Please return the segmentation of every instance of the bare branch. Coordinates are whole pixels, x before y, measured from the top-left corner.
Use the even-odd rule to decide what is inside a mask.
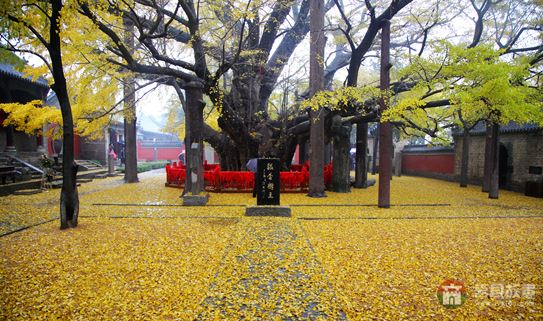
[[[34,51],[27,49],[22,49],[16,48],[16,46],[11,43],[4,35],[0,34],[0,38],[1,36],[6,42],[9,46],[8,48],[4,47],[6,50],[14,52],[28,53],[34,55],[44,62],[48,69],[52,72],[52,68],[48,60],[42,55]]]

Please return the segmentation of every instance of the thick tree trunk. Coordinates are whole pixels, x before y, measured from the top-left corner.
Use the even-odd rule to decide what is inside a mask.
[[[367,151],[368,129],[368,123],[364,122],[364,123],[357,123],[356,142],[355,170],[355,179],[354,188],[367,188]]]
[[[482,192],[489,192],[490,186],[491,169],[492,161],[491,151],[492,149],[492,125],[490,121],[486,121],[485,147],[484,162],[483,178],[482,187]]]
[[[230,171],[234,170],[239,167],[238,166],[237,161],[237,156],[232,153],[222,152],[223,153],[219,153],[221,170],[226,171]]]
[[[323,108],[319,111],[310,111],[311,116],[310,141],[310,147],[309,185],[309,191],[308,196],[313,197],[325,197],[324,166],[324,157],[325,159],[324,150],[324,119],[326,111]]]
[[[367,188],[367,157],[368,137],[367,133],[368,129],[368,123],[357,123],[356,144],[355,179],[354,188]],[[355,51],[352,55],[349,65],[349,72],[347,80],[347,86],[357,87],[358,76],[362,58],[359,52]]]
[[[219,153],[221,170],[226,171],[235,171],[242,167],[241,166],[239,159],[239,154],[235,148],[231,148],[233,149],[229,149],[219,150],[215,149],[218,154]]]
[[[498,199],[499,195],[499,128],[499,124],[492,124],[491,133],[492,131],[491,144],[491,159],[492,163],[490,167],[490,179],[489,194],[489,198],[494,199]]]
[[[390,208],[390,182],[392,175],[392,130],[390,122],[381,122],[379,130],[380,141],[379,150],[379,179],[378,206],[381,208]],[[383,96],[380,101],[380,105],[381,113],[387,109],[388,103],[388,98],[385,97],[385,91],[388,90],[390,83],[390,77],[389,73],[390,67],[389,55],[390,45],[390,21],[385,21],[382,30],[381,53],[381,62],[380,89],[382,90]]]
[[[310,166],[309,191],[308,196],[313,197],[325,197],[324,170],[324,120],[327,112],[323,109],[314,111],[310,110],[310,118],[311,122],[310,129]],[[323,61],[324,53],[324,5],[323,0],[311,0],[310,29],[310,96],[315,95],[318,91],[322,90],[324,77]]]
[[[468,129],[465,125],[463,129],[462,150],[461,166],[460,177],[460,187],[467,187],[468,183],[468,176],[469,156],[469,152],[471,137],[469,131],[469,127]]]
[[[186,125],[185,127],[186,165],[186,176],[185,187],[182,195],[189,193],[197,195],[204,190],[203,167],[203,132],[204,126],[203,115],[203,111],[205,104],[203,100],[203,86],[198,83],[192,82],[186,85],[186,96],[187,108],[185,118]]]
[[[62,166],[63,182],[60,199],[60,209],[61,229],[72,227],[76,227],[78,223],[79,205],[79,201],[76,183],[76,178],[78,167],[74,161],[74,143],[73,120],[70,102],[63,68],[61,52],[60,27],[60,13],[63,6],[61,0],[51,0],[52,8],[50,20],[50,30],[48,51],[51,59],[52,71],[54,82],[52,88],[55,92],[59,101],[63,122],[63,162]]]
[[[137,120],[135,115],[131,118],[127,118],[127,111],[125,110],[124,130],[125,138],[125,174],[124,179],[126,183],[135,183],[139,181],[138,177],[137,166],[137,144],[136,140],[137,134]],[[132,112],[135,114],[135,107]]]
[[[203,136],[203,140],[210,144],[220,157],[220,161],[221,169],[225,171],[231,171],[240,169],[239,158],[239,154],[237,149],[235,145],[228,137],[225,133],[221,133],[217,132],[206,124],[204,124]],[[186,110],[186,104],[185,107]]]
[[[350,166],[349,162],[350,158],[350,139],[351,125],[342,125],[340,115],[333,115],[332,122],[331,131],[333,139],[333,166],[331,190],[335,192],[344,193],[350,192]]]
[[[380,130],[379,131],[380,138],[379,151],[379,163],[378,178],[379,182],[378,199],[378,206],[382,208],[390,208],[390,183],[392,176],[392,147],[391,149],[392,141],[392,130],[390,122],[379,123]]]
[[[137,122],[135,96],[135,80],[133,76],[128,76],[124,78],[123,92],[124,90],[124,116],[125,156],[125,172],[124,179],[126,183],[134,183],[138,182],[137,163],[137,127],[136,129]],[[134,43],[133,24],[131,19],[123,19],[123,24],[126,31],[125,34],[125,43],[128,49],[132,52],[134,51]]]
[[[375,175],[377,172],[377,164],[378,166],[377,159],[378,154],[379,138],[379,132],[380,126],[377,126],[374,137],[373,146],[372,168],[372,175]]]

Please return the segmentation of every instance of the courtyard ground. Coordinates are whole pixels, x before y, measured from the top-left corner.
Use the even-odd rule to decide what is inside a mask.
[[[54,190],[35,195],[0,197],[0,320],[93,320],[100,319],[131,320],[300,320],[442,320],[512,320],[543,320],[543,200],[501,190],[500,200],[490,200],[478,187],[460,188],[454,183],[414,177],[394,177],[392,184],[392,209],[376,208],[377,186],[343,195],[328,192],[328,198],[312,199],[302,194],[281,194],[281,204],[292,206],[293,218],[245,218],[244,206],[256,204],[249,194],[212,194],[207,207],[182,207],[178,189],[164,187],[165,175],[163,170],[140,174],[141,183],[124,185],[119,177],[95,181],[79,187],[81,206],[79,225],[76,229],[59,230],[58,213],[59,190]],[[446,279],[461,280],[467,289],[465,304],[455,309],[443,307],[437,297],[437,288]]]

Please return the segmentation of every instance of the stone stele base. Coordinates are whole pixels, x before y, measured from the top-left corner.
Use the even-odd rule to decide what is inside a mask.
[[[268,216],[287,217],[291,217],[291,208],[284,206],[247,206],[246,209],[245,216]]]
[[[185,195],[181,198],[183,198],[183,206],[204,206],[208,203],[209,195],[207,194],[205,195]]]

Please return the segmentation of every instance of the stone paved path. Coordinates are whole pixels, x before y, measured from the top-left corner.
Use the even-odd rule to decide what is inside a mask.
[[[338,308],[337,300],[320,264],[298,224],[294,220],[275,218],[244,218],[238,225],[238,229],[211,285],[207,296],[202,305],[202,310],[197,320],[220,319],[251,319],[255,316],[262,316],[266,320],[346,320],[345,316]]]

